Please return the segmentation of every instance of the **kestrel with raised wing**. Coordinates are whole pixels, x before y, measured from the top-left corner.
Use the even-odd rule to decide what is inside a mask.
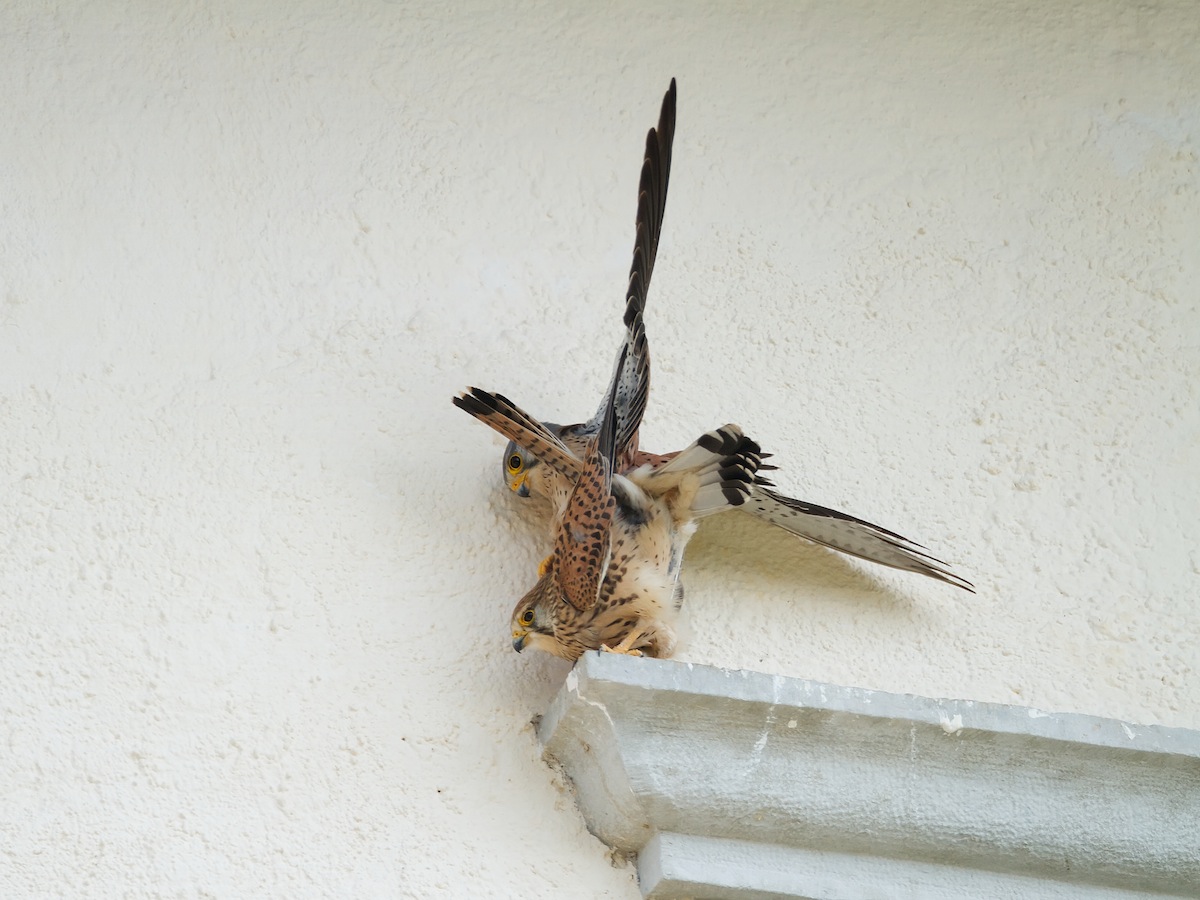
[[[667,197],[676,120],[676,85],[673,78],[663,101],[657,128],[649,130],[639,182],[635,244],[627,291],[624,319],[628,334],[620,352],[628,358],[615,397],[618,427],[616,472],[668,463],[676,454],[657,455],[639,452],[635,421],[639,423],[649,393],[650,357],[642,319],[655,260]],[[771,489],[770,482],[758,476],[751,485],[748,499],[736,508],[803,538],[867,561],[921,574],[973,592],[973,586],[920,545],[883,527],[836,510],[786,496]],[[574,484],[559,468],[545,465],[539,453],[522,440],[511,440],[502,461],[505,482],[517,495],[547,497],[558,515],[562,513]],[[582,459],[589,443],[598,432],[605,407],[604,403],[586,423],[564,426],[548,422],[538,423],[575,457]]]
[[[759,446],[732,424],[708,433],[664,464],[632,468],[622,475],[614,470],[618,451],[616,402],[627,352],[623,347],[602,410],[600,426],[581,457],[571,452],[559,438],[504,397],[474,388],[454,399],[455,404],[511,438],[535,449],[543,465],[556,469],[571,488],[556,526],[553,553],[542,562],[537,583],[517,604],[511,619],[514,650],[532,646],[572,661],[591,649],[664,657],[670,655],[676,643],[675,620],[684,597],[680,577],[684,551],[699,518],[746,502],[760,462]],[[629,419],[635,431],[639,420]]]
[[[650,356],[642,319],[649,285],[655,263],[669,182],[676,113],[676,81],[672,79],[663,100],[657,127],[649,129],[639,182],[634,250],[627,285],[624,319],[626,338],[619,350],[611,388],[614,393],[616,436],[616,469],[621,472],[633,467],[638,445],[638,427],[647,402],[650,386]],[[573,453],[582,458],[588,444],[599,432],[609,396],[607,390],[604,399],[588,422],[564,427],[549,423],[540,423],[566,441]],[[516,491],[528,497],[525,475],[538,460],[536,456],[518,450],[520,443],[512,441],[505,455],[506,475],[516,480]],[[535,484],[539,494],[550,498],[561,512],[573,485],[555,478],[548,478]],[[551,470],[543,467],[542,474]]]

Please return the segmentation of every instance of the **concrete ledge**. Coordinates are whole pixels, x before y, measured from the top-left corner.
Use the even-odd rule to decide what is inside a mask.
[[[1136,725],[1087,716],[1049,714],[1026,708],[906,696],[675,662],[590,653],[581,658],[538,727],[544,747],[574,781],[581,809],[593,833],[615,848],[638,853],[642,891],[650,898],[869,898],[1014,897],[1074,898],[1197,897],[1200,884],[1200,732]]]

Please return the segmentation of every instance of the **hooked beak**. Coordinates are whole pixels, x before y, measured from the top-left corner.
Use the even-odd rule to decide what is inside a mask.
[[[512,643],[513,649],[520,654],[524,648],[527,637],[527,633],[522,633],[514,632],[514,639]]]
[[[530,493],[527,483],[527,475],[523,474],[518,479],[510,484],[510,488],[521,497],[528,497]]]

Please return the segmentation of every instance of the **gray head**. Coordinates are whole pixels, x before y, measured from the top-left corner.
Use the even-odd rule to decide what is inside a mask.
[[[530,493],[527,478],[531,470],[541,464],[537,457],[510,440],[506,446],[502,460],[502,470],[504,481],[507,487],[521,497],[528,497]],[[544,424],[554,433],[558,433],[561,427],[553,423]]]

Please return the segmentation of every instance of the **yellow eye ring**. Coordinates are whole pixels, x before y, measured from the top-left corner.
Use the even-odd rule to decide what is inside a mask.
[[[534,613],[532,609],[528,609],[523,612],[519,618],[520,625],[527,626],[531,625],[534,619]]]
[[[523,466],[523,461],[520,455],[513,453],[507,461],[507,466],[510,472],[519,472]]]

